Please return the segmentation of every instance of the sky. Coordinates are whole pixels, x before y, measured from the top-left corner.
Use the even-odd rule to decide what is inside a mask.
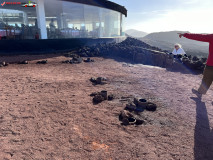
[[[213,0],[110,0],[112,1],[126,7],[128,11],[128,16],[125,21],[125,29],[134,29],[146,32],[148,33],[166,31],[172,31],[176,30],[181,31],[188,31],[192,33],[213,33]]]

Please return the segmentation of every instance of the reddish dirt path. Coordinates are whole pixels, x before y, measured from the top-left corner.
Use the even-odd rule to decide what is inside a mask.
[[[201,77],[190,74],[185,74],[170,72],[164,69],[151,67],[140,65],[130,65],[110,59],[96,58],[94,63],[70,64],[61,64],[60,62],[66,58],[63,57],[49,58],[49,63],[45,65],[37,65],[34,60],[27,65],[21,65],[13,64],[0,69],[0,139],[0,159],[7,160],[29,160],[33,159],[40,160],[74,160],[78,159],[105,160],[115,159],[120,160],[142,160],[207,160],[211,160],[213,156],[213,113],[212,98],[213,92],[212,88],[202,100],[190,97],[196,97],[191,93],[191,89],[199,85]],[[122,126],[118,120],[118,114],[125,107],[126,101],[120,101],[122,97],[143,97],[148,98],[157,103],[159,107],[155,113],[144,112],[143,115],[146,119],[146,125],[136,126]],[[95,91],[100,91],[104,89],[116,95],[116,100],[109,102],[103,102],[97,105],[92,105],[92,98],[88,95]],[[90,83],[89,78],[103,76],[109,79],[110,83],[103,86],[94,86]]]

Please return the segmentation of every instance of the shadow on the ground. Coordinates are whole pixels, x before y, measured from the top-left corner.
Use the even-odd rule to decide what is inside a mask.
[[[197,98],[191,97],[196,103],[196,123],[194,135],[194,160],[213,160],[213,131],[210,127],[207,110],[205,103],[201,101],[201,98]]]

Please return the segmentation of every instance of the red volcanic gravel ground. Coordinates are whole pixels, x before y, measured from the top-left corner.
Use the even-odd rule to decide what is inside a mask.
[[[94,63],[69,64],[62,64],[61,61],[68,59],[62,56],[54,57],[49,56],[48,60],[48,64],[35,64],[37,60],[32,60],[28,65],[15,64],[11,64],[7,67],[0,68],[0,160],[84,160],[88,159],[93,160],[199,160],[213,160],[213,113],[212,98],[213,92],[212,87],[208,93],[200,101],[196,96],[192,94],[191,89],[198,86],[201,80],[201,76],[176,72],[171,72],[161,68],[139,65],[131,65],[123,62],[119,62],[112,59],[96,58]],[[118,118],[119,113],[125,106],[127,100],[135,97],[139,97],[146,98],[154,102],[159,106],[156,112],[150,112],[146,111],[141,114],[146,123],[139,126],[122,126]],[[105,90],[116,95],[116,99],[112,101],[105,101],[97,105],[93,105],[91,96],[89,96],[92,92]],[[92,77],[97,77],[100,76],[105,77],[110,81],[105,85],[99,85],[93,86],[89,80]],[[17,59],[17,57],[4,57],[0,59],[10,60]],[[44,56],[34,56],[30,58],[40,59],[45,57]]]

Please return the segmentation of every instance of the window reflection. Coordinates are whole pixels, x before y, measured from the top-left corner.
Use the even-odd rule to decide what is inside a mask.
[[[47,33],[48,39],[74,38],[90,38],[111,37],[124,36],[124,15],[118,12],[111,10],[103,8],[87,5],[76,3],[54,0],[45,0],[45,5],[46,23]],[[0,35],[1,39],[32,39],[36,38],[38,39],[40,32],[37,21],[36,9],[27,10],[24,8],[19,8],[19,10],[15,10],[11,9],[0,9]]]

